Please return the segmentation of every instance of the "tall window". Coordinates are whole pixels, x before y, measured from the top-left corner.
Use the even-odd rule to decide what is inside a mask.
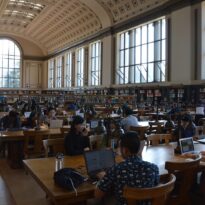
[[[136,83],[158,82],[165,81],[166,61],[166,22],[164,18],[163,19],[157,20],[147,24],[119,34],[119,42],[118,40],[119,49],[118,64],[116,74],[116,80],[117,84]]]
[[[84,85],[84,57],[85,49],[83,48],[79,48],[78,50],[77,48],[76,55],[77,64],[76,67],[77,65],[76,74],[76,86],[80,86],[80,87]]]
[[[97,86],[101,84],[101,43],[102,42],[98,41],[91,44],[90,45],[89,51],[90,51],[90,69],[89,77],[90,79],[90,85],[93,86]]]
[[[64,74],[64,87],[71,87],[72,85],[72,53],[70,52],[65,55],[66,62]]]
[[[61,88],[62,86],[62,68],[63,64],[62,60],[62,56],[60,56],[58,57],[57,58],[56,72],[55,77],[56,77],[55,81],[56,85],[54,86],[57,88]]]
[[[54,75],[55,61],[56,60],[53,59],[49,60],[48,65],[48,88],[54,88]]]
[[[19,88],[20,86],[20,79],[21,61],[21,53],[19,48],[12,40],[6,39],[0,39],[0,87],[3,88]]]

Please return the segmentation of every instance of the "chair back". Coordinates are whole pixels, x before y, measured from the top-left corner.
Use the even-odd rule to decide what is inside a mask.
[[[63,137],[64,137],[69,133],[70,129],[70,127],[61,127],[60,129],[62,136]]]
[[[150,145],[157,145],[161,143],[164,143],[169,144],[169,143],[172,139],[172,135],[170,134],[149,134],[151,135],[146,135],[147,143],[148,147]]]
[[[140,140],[144,140],[145,138],[145,134],[149,127],[150,126],[130,126],[130,131],[134,131],[138,133],[139,134]]]
[[[165,174],[167,175],[163,175],[160,179],[160,183],[156,187],[148,188],[138,188],[128,187],[126,186],[123,191],[123,196],[127,201],[128,205],[135,205],[139,203],[140,205],[140,202],[146,200],[150,200],[152,205],[163,205],[166,203],[167,197],[172,190],[173,190],[175,181],[176,179],[174,175],[172,174]]]
[[[149,122],[149,127],[150,125],[149,132],[151,133],[155,133],[159,134],[162,133],[162,129],[164,125],[164,123],[162,122]]]
[[[46,128],[46,130],[35,130],[31,129],[33,130],[27,130],[23,131],[24,137],[25,138],[24,145],[24,150],[26,157],[30,158],[37,157],[41,157],[43,153],[43,145],[42,140],[48,138],[49,136],[49,132]]]
[[[43,144],[45,151],[45,157],[54,156],[58,153],[60,152],[61,153],[65,153],[64,142],[64,138],[58,138],[56,139],[47,139],[43,140]]]
[[[190,197],[190,190],[196,179],[197,170],[198,170],[200,162],[201,157],[199,155],[196,159],[192,159],[183,161],[167,161],[165,164],[165,169],[167,169],[169,173],[171,173],[175,175],[176,176],[176,180],[175,187],[173,191],[170,196],[169,200],[169,204],[172,205],[178,205],[185,204],[189,205],[191,200]]]
[[[94,134],[96,135],[90,135],[89,138],[90,146],[91,150],[93,150],[101,148],[102,146],[103,139],[103,135],[98,135]]]

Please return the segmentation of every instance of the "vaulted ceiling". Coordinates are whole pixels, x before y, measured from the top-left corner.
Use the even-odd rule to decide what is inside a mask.
[[[128,19],[134,17],[159,6],[171,0],[0,0],[0,35],[15,35],[31,41],[38,45],[47,55],[60,50],[86,38],[94,34]]]

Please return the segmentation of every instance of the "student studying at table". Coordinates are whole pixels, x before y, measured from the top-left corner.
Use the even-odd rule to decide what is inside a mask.
[[[181,138],[185,138],[192,137],[194,136],[196,131],[196,127],[193,121],[192,122],[192,118],[191,115],[187,114],[186,114],[182,116],[180,127],[177,128],[174,133],[175,135]]]
[[[112,190],[114,189],[114,197],[116,201],[109,202],[103,203],[107,205],[110,204],[127,205],[126,200],[122,197],[124,185],[127,185],[133,187],[138,187],[145,188],[152,187],[156,186],[159,182],[159,171],[158,167],[154,164],[142,160],[137,154],[140,148],[140,141],[138,136],[136,132],[127,132],[121,139],[120,144],[120,148],[122,156],[125,160],[125,161],[115,165],[106,172],[101,172],[99,175],[100,180],[96,189],[95,194],[96,198],[101,199],[106,199],[106,195]],[[100,204],[100,202],[97,203]]]
[[[134,114],[132,109],[128,107],[126,107],[124,111],[124,112],[126,116],[125,118],[121,120],[121,124],[125,132],[126,132],[130,130],[130,126],[138,126],[139,122],[138,124],[138,120],[137,117],[134,116],[133,114]]]
[[[65,138],[65,150],[67,155],[75,155],[84,154],[82,153],[86,150],[89,150],[89,144],[88,131],[83,124],[84,120],[81,116],[74,116],[71,124],[71,128],[69,133],[68,134]]]

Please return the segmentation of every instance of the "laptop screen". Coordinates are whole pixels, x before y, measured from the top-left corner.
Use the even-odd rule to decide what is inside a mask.
[[[180,147],[182,155],[184,153],[195,151],[194,150],[193,138],[191,137],[189,138],[185,138],[179,139]]]
[[[90,123],[90,127],[91,129],[95,129],[98,125],[98,120],[91,120]]]
[[[86,161],[86,166],[88,174],[106,169],[111,167],[115,164],[115,160],[114,153],[112,150],[113,149],[101,149],[103,150],[88,151],[84,153],[85,163]]]
[[[29,118],[31,113],[32,112],[24,112],[24,114],[25,118]]]

